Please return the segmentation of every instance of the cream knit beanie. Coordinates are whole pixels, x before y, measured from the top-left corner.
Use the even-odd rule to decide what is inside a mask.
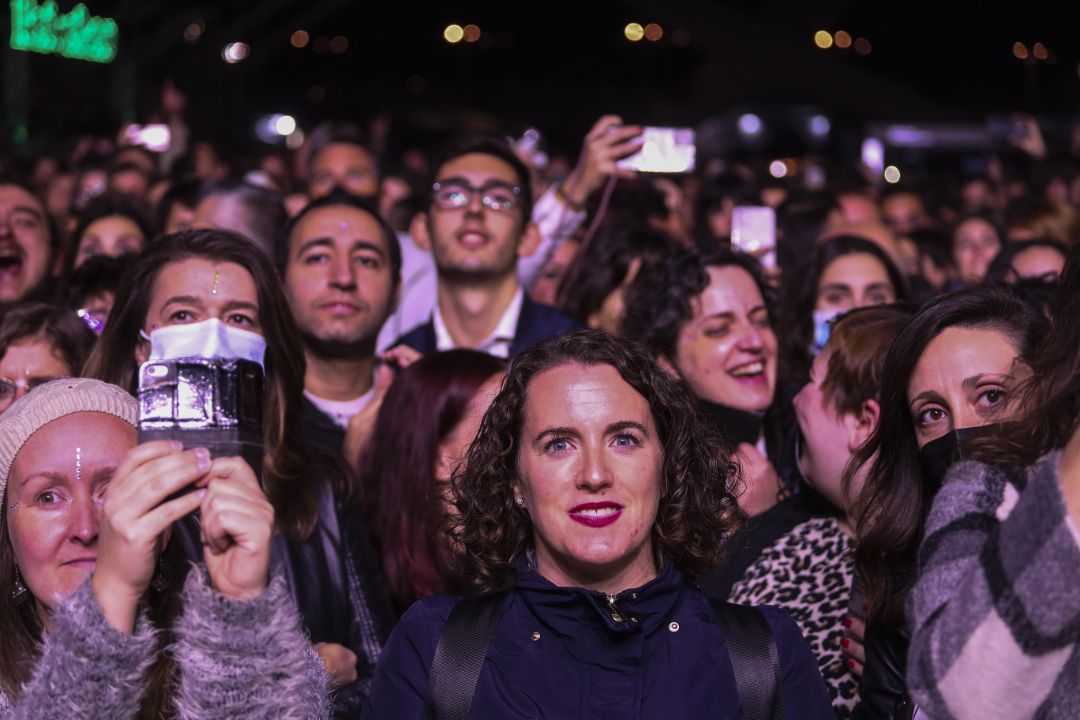
[[[3,497],[12,465],[16,455],[32,434],[49,422],[77,412],[98,412],[113,415],[136,427],[137,422],[138,401],[121,388],[98,380],[83,378],[63,378],[46,383],[36,388],[10,406],[0,417],[0,497]]]

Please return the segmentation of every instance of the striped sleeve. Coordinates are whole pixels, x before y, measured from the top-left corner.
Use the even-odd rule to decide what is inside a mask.
[[[938,720],[1031,717],[1061,688],[1058,680],[1080,641],[1080,536],[1067,513],[1057,471],[1060,453],[1050,453],[1024,472],[1010,474],[1001,468],[974,462],[960,463],[952,469],[931,510],[919,556],[919,578],[907,604],[912,637],[908,658],[909,692],[928,715]]]

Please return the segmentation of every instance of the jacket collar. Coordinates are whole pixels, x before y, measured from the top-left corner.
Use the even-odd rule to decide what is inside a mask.
[[[657,577],[640,587],[626,589],[613,596],[598,591],[575,587],[559,587],[537,572],[530,553],[521,555],[515,560],[516,590],[535,615],[557,627],[574,627],[558,621],[579,624],[593,616],[614,632],[634,632],[640,630],[650,633],[662,626],[667,625],[682,596],[691,585],[669,558],[665,558],[663,567]]]

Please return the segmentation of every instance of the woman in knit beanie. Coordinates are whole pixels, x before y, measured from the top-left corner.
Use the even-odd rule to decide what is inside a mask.
[[[268,573],[274,513],[249,466],[240,458],[211,459],[204,448],[184,450],[167,440],[136,445],[137,402],[121,388],[95,380],[71,378],[46,383],[12,405],[0,420],[0,598],[0,718],[38,716],[132,718],[185,717],[322,717],[327,713],[325,676],[303,632],[283,580]],[[197,509],[201,511],[205,569],[187,567],[168,550],[171,523]]]

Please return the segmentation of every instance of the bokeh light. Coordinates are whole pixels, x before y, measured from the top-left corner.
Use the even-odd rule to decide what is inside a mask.
[[[287,136],[293,133],[297,129],[297,124],[294,118],[289,115],[278,115],[274,117],[274,129],[277,134],[281,136]]]
[[[869,55],[872,51],[872,45],[868,39],[860,37],[855,40],[853,46],[856,53],[863,56]]]
[[[465,42],[474,43],[480,39],[481,35],[481,30],[476,24],[466,24],[463,29],[463,38]]]
[[[185,29],[183,36],[185,41],[189,44],[193,44],[197,42],[201,36],[204,30],[204,25],[200,22],[191,22]]]
[[[229,64],[236,64],[246,59],[250,53],[250,48],[248,44],[241,42],[234,42],[224,46],[221,54],[224,61]]]
[[[1016,41],[1012,47],[1012,52],[1015,58],[1022,60],[1026,59],[1028,56],[1028,49],[1022,42]]]
[[[893,184],[899,183],[901,176],[900,170],[895,165],[889,165],[884,169],[883,176],[886,182]]]
[[[659,41],[663,35],[663,30],[661,26],[655,23],[650,23],[644,27],[644,35],[646,40],[653,42]]]
[[[291,45],[296,48],[304,48],[310,43],[310,36],[308,32],[302,29],[299,29],[291,34],[290,41]]]
[[[833,46],[833,38],[831,34],[824,30],[819,30],[814,35],[814,42],[816,46],[822,49],[827,49]]]
[[[1047,60],[1048,56],[1048,52],[1045,46],[1040,42],[1036,42],[1033,46],[1032,51],[1032,55],[1038,60]]]
[[[334,37],[330,42],[329,48],[332,53],[337,54],[342,54],[348,49],[348,41],[346,37],[338,35]]]
[[[443,36],[446,42],[453,44],[459,43],[464,37],[464,30],[460,25],[452,24],[446,27],[443,32]]]
[[[755,136],[761,133],[762,127],[762,122],[759,116],[752,113],[747,113],[740,116],[737,122],[739,131],[743,134],[749,136]]]
[[[775,178],[784,178],[788,173],[788,169],[786,164],[781,160],[775,160],[770,163],[769,168],[770,175]]]
[[[844,30],[840,30],[835,33],[834,40],[836,47],[843,49],[849,48],[852,44],[853,40],[850,34]]]
[[[631,22],[625,26],[624,31],[625,37],[632,42],[637,42],[644,38],[644,28],[639,23]]]

